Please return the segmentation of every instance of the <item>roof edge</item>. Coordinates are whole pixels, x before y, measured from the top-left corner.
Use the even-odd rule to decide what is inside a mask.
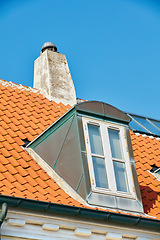
[[[87,218],[95,220],[105,221],[110,223],[114,223],[125,224],[131,226],[136,226],[145,228],[156,229],[154,230],[160,229],[160,220],[156,219],[147,218],[140,216],[133,216],[125,214],[117,213],[106,211],[91,209],[79,207],[64,205],[53,203],[34,200],[7,196],[3,195],[1,195],[0,199],[0,203],[7,203],[8,207],[18,207],[22,209],[27,209],[46,212],[72,216],[79,217]]]
[[[0,84],[4,86],[4,87],[8,87],[8,86],[14,89],[15,88],[16,88],[22,91],[24,90],[34,92],[32,93],[36,93],[40,94],[39,90],[35,88],[28,86],[30,87],[25,86],[21,84],[14,83],[14,82],[1,79],[0,80]]]

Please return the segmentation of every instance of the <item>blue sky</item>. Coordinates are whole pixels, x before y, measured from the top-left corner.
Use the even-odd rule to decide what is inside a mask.
[[[77,97],[89,100],[94,100],[103,101],[125,111],[150,117],[160,119],[160,109],[159,105],[160,91],[160,1],[156,0],[55,0],[0,0],[0,78],[9,81],[28,86],[33,86],[33,74],[34,60],[39,56],[41,48],[44,42],[51,41],[57,46],[59,52],[66,55],[76,90]]]

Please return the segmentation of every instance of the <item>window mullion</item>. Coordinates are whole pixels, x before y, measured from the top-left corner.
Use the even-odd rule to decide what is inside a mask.
[[[107,175],[108,179],[109,189],[113,192],[117,191],[116,190],[116,184],[115,179],[113,166],[111,152],[110,148],[109,137],[107,128],[106,124],[101,124],[101,128],[102,134],[101,132],[103,145],[104,150],[105,160]]]

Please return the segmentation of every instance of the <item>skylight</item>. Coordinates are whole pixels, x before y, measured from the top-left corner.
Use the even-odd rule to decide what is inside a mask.
[[[153,166],[152,164],[152,169],[150,171],[156,178],[160,179],[160,168],[158,167],[154,164]]]
[[[151,135],[160,136],[160,121],[158,120],[153,119],[140,116],[139,116],[132,114],[128,114],[129,118],[130,116],[132,120],[129,125],[133,131],[147,134]]]

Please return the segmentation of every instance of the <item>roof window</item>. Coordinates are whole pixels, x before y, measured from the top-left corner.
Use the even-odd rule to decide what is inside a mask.
[[[160,135],[160,121],[149,118],[136,115],[132,114],[128,114],[129,118],[130,116],[132,120],[130,123],[130,129],[131,127],[132,131],[137,132],[144,134],[151,135],[159,137]]]
[[[154,164],[153,166],[152,164],[152,169],[150,170],[151,174],[152,172],[153,174],[156,178],[160,179],[160,168],[158,167]]]

